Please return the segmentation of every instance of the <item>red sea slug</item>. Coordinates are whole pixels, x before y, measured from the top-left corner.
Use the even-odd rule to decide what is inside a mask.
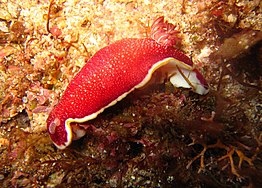
[[[76,124],[85,122],[95,118],[107,108],[115,104],[135,89],[144,86],[150,79],[154,71],[160,69],[168,75],[172,84],[176,87],[192,88],[193,91],[199,94],[205,94],[208,92],[207,83],[203,77],[197,70],[193,68],[193,63],[190,58],[180,51],[172,46],[177,42],[177,32],[174,25],[164,22],[164,17],[160,17],[153,23],[151,31],[151,38],[135,38],[123,39],[99,50],[86,64],[69,84],[57,106],[52,110],[47,120],[47,129],[53,142],[58,148],[63,149],[70,145],[72,141],[85,135],[85,130]]]

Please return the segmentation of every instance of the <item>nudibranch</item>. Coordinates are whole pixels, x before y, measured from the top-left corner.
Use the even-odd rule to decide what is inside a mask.
[[[59,149],[63,149],[70,145],[72,141],[85,135],[85,129],[78,124],[94,119],[107,108],[115,104],[121,100],[134,90],[143,86],[151,79],[153,73],[159,69],[164,72],[170,78],[170,82],[176,87],[190,88],[195,92],[201,95],[207,94],[208,90],[207,82],[197,69],[194,68],[193,63],[190,58],[180,51],[173,47],[177,40],[177,32],[174,25],[164,21],[164,17],[159,17],[153,24],[151,28],[151,38],[133,38],[123,39],[101,49],[95,54],[77,74],[67,87],[59,102],[50,113],[47,122],[47,129],[53,142]]]

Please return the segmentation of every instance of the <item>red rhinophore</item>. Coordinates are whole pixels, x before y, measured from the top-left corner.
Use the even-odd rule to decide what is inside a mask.
[[[82,137],[85,133],[85,128],[74,125],[77,123],[82,123],[90,120],[96,118],[98,114],[102,112],[107,108],[115,104],[135,89],[144,86],[150,79],[155,70],[160,69],[169,75],[172,84],[177,87],[181,87],[192,88],[196,93],[205,94],[208,92],[206,81],[203,77],[197,70],[193,69],[193,62],[184,54],[172,46],[176,37],[173,32],[170,32],[173,37],[165,37],[165,41],[170,40],[172,42],[160,43],[151,38],[136,39],[138,38],[128,39],[123,39],[112,44],[98,51],[86,64],[69,84],[57,106],[54,107],[47,120],[47,125],[50,136],[54,143],[58,148],[63,149],[69,145],[75,139]],[[170,29],[175,27],[168,26]]]

